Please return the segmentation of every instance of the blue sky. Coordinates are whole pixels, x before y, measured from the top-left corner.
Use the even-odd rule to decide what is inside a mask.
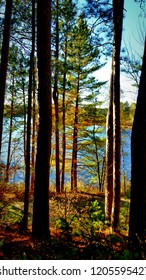
[[[143,40],[143,35],[141,33],[141,29],[144,33],[144,26],[145,18],[142,16],[140,16],[141,13],[140,4],[135,2],[134,0],[125,0],[125,14],[123,28],[123,45],[125,41],[127,45],[130,44],[131,44],[133,50],[138,55],[142,55],[143,53],[143,47],[142,43],[144,43]],[[145,26],[145,33],[146,31],[146,24]]]
[[[133,0],[125,0],[125,15],[123,25],[123,36],[122,45],[127,47],[129,49],[129,53],[132,52],[132,55],[140,60],[143,55],[144,43],[144,38],[146,34],[146,28],[145,19],[143,15],[141,15],[140,3],[135,3],[135,1]],[[127,77],[123,74],[121,74],[121,87],[124,93],[124,101],[127,100],[130,102],[136,101],[137,95],[137,89],[131,85],[134,83]]]
[[[134,0],[125,0],[125,15],[123,25],[123,32],[122,47],[127,47],[129,51],[131,51],[135,57],[142,57],[143,53],[144,41],[144,33],[146,30],[146,23],[144,29],[144,23],[146,20],[145,21],[144,17],[140,16],[141,11],[139,5],[139,3],[135,3]],[[122,73],[121,74],[121,88],[123,93],[121,97],[122,102],[128,101],[129,103],[134,102],[136,101],[137,97],[137,90],[136,88],[132,86],[133,82],[129,77]],[[103,69],[99,70],[96,76],[99,80],[110,80],[111,68],[111,59]],[[108,87],[104,90],[105,96],[105,100],[109,101],[108,100]],[[142,35],[140,30],[142,29],[143,33]]]

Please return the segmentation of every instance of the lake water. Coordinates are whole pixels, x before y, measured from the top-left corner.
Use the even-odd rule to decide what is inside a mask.
[[[24,158],[23,153],[24,155],[23,146],[23,122],[22,118],[15,118],[14,120],[15,128],[12,134],[12,138],[11,159],[11,167],[13,166],[14,167],[18,165],[20,169],[16,170],[12,169],[12,175],[10,179],[10,182],[20,182],[24,180]],[[131,130],[129,129],[124,129],[121,133],[121,179],[123,179],[125,175],[125,177],[129,180],[130,180],[131,174],[131,151],[130,147],[131,135]],[[4,125],[3,141],[2,152],[2,160],[5,165],[6,163],[7,153],[6,153],[8,146],[8,140],[9,120],[5,118]],[[91,176],[87,171],[87,169],[83,168],[79,170],[78,175],[78,179],[84,181],[85,184],[89,184],[90,180],[91,180]],[[55,182],[55,173],[54,169],[51,169],[51,172],[50,177],[51,181]],[[66,174],[65,178],[65,182],[70,181],[70,174]],[[105,131],[104,134],[105,136]]]
[[[131,178],[131,130],[129,129],[124,129],[121,134],[121,178],[124,174],[129,181]]]

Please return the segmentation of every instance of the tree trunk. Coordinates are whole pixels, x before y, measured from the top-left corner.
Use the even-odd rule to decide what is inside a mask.
[[[118,229],[119,222],[120,202],[120,141],[121,143],[120,136],[120,55],[122,34],[123,14],[124,4],[124,0],[113,0],[113,33],[114,31],[113,40],[113,45],[112,66],[112,70],[110,88],[110,98],[109,109],[107,119],[107,132],[106,155],[106,178],[105,201],[105,214],[107,222],[111,225],[112,223],[112,228],[114,231]]]
[[[35,69],[34,69],[35,67],[33,62],[33,94],[32,99],[33,97],[32,106],[33,106],[32,111],[33,116],[32,117],[32,151],[31,168],[31,188],[32,192],[34,189],[35,173],[35,154],[37,153],[35,153],[36,131],[36,101],[35,92],[36,88],[35,83],[36,85],[35,80]]]
[[[0,153],[1,155],[2,138],[3,124],[3,120],[4,102],[5,95],[6,79],[7,72],[8,56],[9,49],[10,31],[11,21],[12,9],[13,1],[11,0],[7,0],[6,3],[5,16],[4,23],[3,40],[1,54],[0,73]]]
[[[97,164],[97,172],[98,182],[99,190],[101,193],[102,187],[101,175],[100,168],[99,155],[98,150],[98,146],[96,136],[96,125],[94,122],[93,129],[93,139],[95,147],[96,162]]]
[[[22,85],[23,99],[23,105],[24,115],[24,119],[23,124],[24,122],[23,128],[24,126],[23,132],[24,130],[23,135],[24,150],[24,162],[26,166],[26,118],[27,112],[26,107],[25,92],[25,82],[23,77],[22,79]]]
[[[29,198],[30,180],[30,150],[31,132],[31,120],[32,102],[32,93],[33,79],[34,61],[35,43],[35,0],[32,0],[32,50],[30,56],[30,60],[29,79],[28,100],[28,108],[27,127],[27,133],[26,152],[26,161],[25,180],[25,185],[24,204],[24,210],[23,225],[24,229],[27,229],[28,225],[28,216]]]
[[[31,129],[31,109],[32,91],[32,73],[33,55],[31,51],[30,62],[29,77],[29,81],[28,98],[28,107],[27,124],[27,133],[26,150],[26,157],[25,174],[25,186],[24,203],[24,212],[23,223],[23,227],[26,231],[28,224],[28,215],[29,199],[29,195],[30,177],[30,147]]]
[[[54,100],[55,106],[55,147],[56,147],[55,151],[56,167],[56,192],[59,193],[60,193],[60,164],[59,147],[59,114],[58,109],[59,111],[58,100],[58,93],[56,93],[56,96]]]
[[[10,162],[11,146],[12,135],[13,123],[13,118],[14,102],[14,74],[12,74],[12,86],[11,101],[10,118],[9,133],[8,149],[7,157],[6,172],[5,181],[8,182],[9,180],[9,176]]]
[[[132,129],[131,146],[131,161],[132,165],[131,176],[131,197],[130,210],[129,233],[130,239],[136,244],[137,240],[142,240],[145,238],[146,222],[146,163],[146,39],[145,42],[145,46],[143,60],[141,75],[140,80],[136,107],[133,125]]]
[[[67,36],[66,34],[65,43],[65,50],[64,67],[63,84],[63,91],[62,108],[63,112],[62,121],[63,130],[62,143],[62,169],[61,186],[61,192],[65,191],[64,190],[65,171],[65,164],[66,148],[66,128],[65,123],[66,107],[65,101],[66,87],[66,72],[67,56]]]
[[[109,107],[107,116],[106,133],[106,178],[105,197],[105,217],[107,222],[111,225],[111,215],[112,211],[113,193],[113,74],[111,75],[110,88],[110,96]]]
[[[56,14],[57,12],[56,19],[56,51],[55,58],[56,62],[55,69],[55,75],[54,79],[55,79],[54,83],[54,87],[53,96],[55,108],[55,135],[56,147],[55,151],[56,155],[56,192],[59,193],[60,191],[60,167],[59,150],[59,114],[58,97],[58,68],[59,50],[59,26],[58,11],[59,7],[58,0],[56,0]]]
[[[35,21],[36,17],[35,6],[35,0],[33,0],[32,3],[32,51],[33,55],[32,64],[32,147],[31,164],[31,190],[34,190],[35,172],[35,142],[36,124],[36,108],[35,91],[36,87],[35,78],[35,38],[36,40],[35,31]]]
[[[113,0],[113,12],[114,34],[114,39],[113,60],[113,125],[113,179],[113,197],[112,218],[112,226],[115,232],[118,228],[119,224],[120,204],[120,141],[121,143],[120,134],[120,54],[121,46],[122,34],[123,18],[124,0]]]
[[[71,190],[72,192],[76,192],[77,190],[77,148],[78,132],[78,119],[79,103],[79,73],[78,76],[78,83],[76,97],[75,115],[74,124],[73,141],[72,160],[71,175]]]
[[[52,121],[52,107],[51,84],[51,0],[38,0],[37,3],[37,25],[38,29],[37,34],[38,65],[39,89],[39,126],[37,144],[37,151],[35,169],[35,181],[34,196],[33,215],[32,232],[33,236],[42,238],[45,237],[49,237],[49,195],[48,197],[49,183],[50,160],[51,152],[51,143]]]

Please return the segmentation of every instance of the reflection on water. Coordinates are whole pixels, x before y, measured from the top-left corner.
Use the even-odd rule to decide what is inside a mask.
[[[11,163],[10,163],[12,176],[10,176],[10,182],[17,182],[24,181],[24,158],[23,137],[24,139],[23,132],[24,127],[23,124],[23,119],[21,118],[15,118],[14,121],[15,126],[13,131],[12,134],[11,157]],[[129,129],[124,129],[121,133],[121,179],[123,179],[125,175],[125,177],[129,180],[130,180],[131,174],[131,151],[130,147],[131,135],[131,130]],[[4,123],[3,143],[2,150],[2,161],[5,165],[6,164],[7,156],[8,143],[9,127],[9,120],[5,118]],[[82,180],[85,184],[89,183],[91,179],[91,175],[84,168],[78,171],[78,180]],[[55,183],[55,171],[52,167],[51,169],[50,176],[51,181]],[[65,178],[65,182],[69,182],[70,180],[70,174],[66,172]],[[80,160],[81,163],[81,158],[79,154]]]

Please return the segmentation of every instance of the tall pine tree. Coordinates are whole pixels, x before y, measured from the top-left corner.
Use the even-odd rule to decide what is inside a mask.
[[[51,0],[43,0],[45,1],[37,0],[37,43],[38,65],[39,87],[39,126],[37,144],[37,150],[35,170],[35,177],[34,198],[33,215],[32,232],[33,236],[42,238],[43,237],[49,237],[49,197],[48,193],[49,189],[49,173],[50,167],[51,145],[52,119],[52,106],[51,83]]]

